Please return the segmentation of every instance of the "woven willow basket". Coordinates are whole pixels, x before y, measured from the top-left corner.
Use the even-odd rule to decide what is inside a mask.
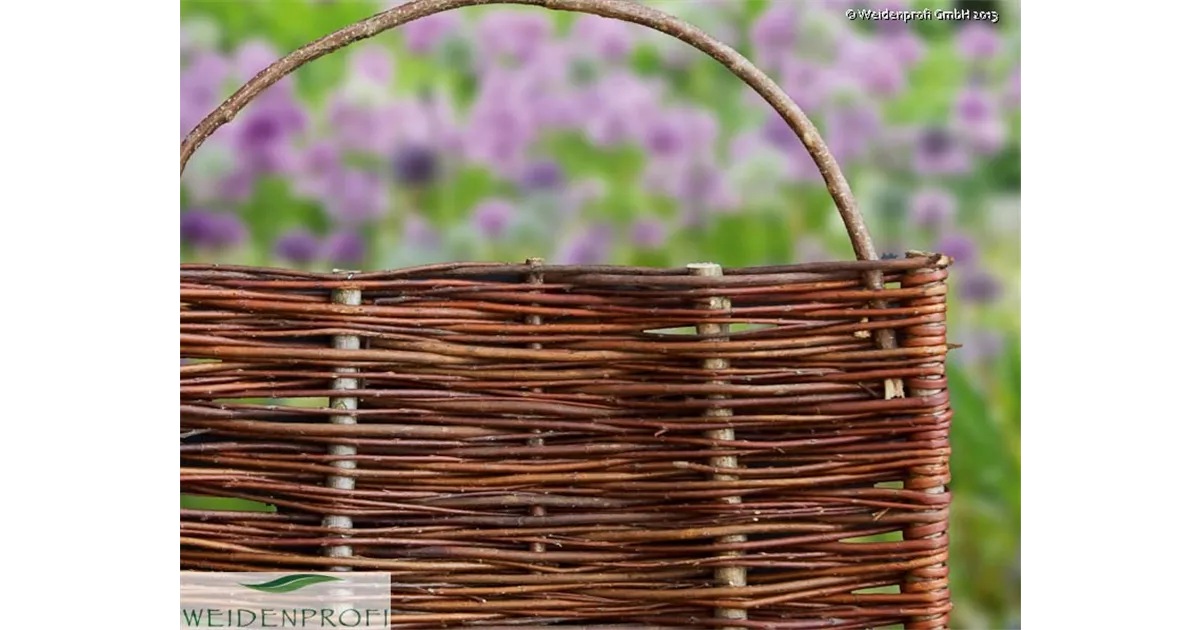
[[[846,181],[811,122],[776,84],[735,51],[672,16],[620,0],[509,0],[625,20],[670,34],[720,61],[764,97],[789,122],[820,168],[860,260],[734,270],[707,263],[677,269],[527,264],[454,263],[383,272],[318,274],[284,270],[185,264],[181,266],[181,355],[199,361],[181,366],[181,491],[188,494],[257,500],[276,506],[275,513],[181,509],[180,567],[187,570],[391,572],[395,628],[868,628],[901,624],[910,630],[944,629],[951,608],[947,584],[948,438],[951,416],[944,368],[947,256],[913,252],[899,260],[879,260]],[[408,21],[450,9],[506,0],[417,0],[366,19],[294,51],[256,76],[192,130],[181,146],[181,170],[194,150],[265,88],[307,62]],[[254,398],[307,399],[306,406],[248,404]]]

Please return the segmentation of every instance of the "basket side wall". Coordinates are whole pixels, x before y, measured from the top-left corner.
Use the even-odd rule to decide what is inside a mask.
[[[567,626],[865,628],[902,624],[910,628],[944,628],[950,606],[945,570],[950,409],[944,374],[946,261],[938,256],[871,262],[886,274],[884,292],[863,290],[862,263],[731,270],[717,278],[689,277],[686,270],[461,265],[354,276],[185,267],[181,272],[181,355],[181,490],[187,494],[259,500],[276,507],[270,513],[181,511],[181,568],[196,570],[380,570],[392,572],[396,628],[484,627],[520,623]],[[872,339],[878,328],[896,329],[899,348],[881,351]],[[902,379],[907,395],[885,399],[886,379]],[[334,291],[356,290],[362,305],[334,303]],[[354,380],[353,408],[329,403],[347,397],[346,379]]]

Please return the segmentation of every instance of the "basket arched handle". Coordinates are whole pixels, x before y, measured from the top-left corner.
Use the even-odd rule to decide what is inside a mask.
[[[640,24],[670,35],[700,50],[724,65],[762,96],[786,121],[812,156],[838,209],[858,259],[875,261],[878,257],[871,238],[845,177],[814,125],[798,106],[776,83],[738,52],[708,35],[694,26],[663,12],[626,0],[413,0],[346,27],[297,49],[260,72],[202,120],[181,143],[181,174],[192,153],[217,129],[230,121],[257,95],[283,77],[305,64],[357,41],[420,18],[461,7],[495,4],[537,5],[551,9],[584,13]],[[868,284],[875,289],[881,289],[881,279],[872,278],[877,272],[868,274]]]

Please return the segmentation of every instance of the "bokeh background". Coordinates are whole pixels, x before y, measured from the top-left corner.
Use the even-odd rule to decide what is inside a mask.
[[[670,37],[636,25],[531,7],[480,7],[432,16],[322,58],[272,87],[196,152],[181,183],[181,260],[323,269],[377,269],[453,260],[520,261],[537,255],[553,262],[673,265],[707,259],[734,266],[853,258],[851,246],[811,159],[777,114],[722,66]],[[1016,627],[1020,608],[1020,125],[1019,4],[1011,2],[788,0],[670,0],[648,3],[694,23],[734,47],[772,76],[814,120],[851,182],[881,251],[902,255],[911,248],[953,255],[949,317],[952,342],[950,384],[955,408],[951,572],[955,628]],[[181,1],[181,137],[238,86],[289,50],[396,3],[351,0],[193,1]],[[846,9],[860,7],[997,11],[996,21],[850,21]]]

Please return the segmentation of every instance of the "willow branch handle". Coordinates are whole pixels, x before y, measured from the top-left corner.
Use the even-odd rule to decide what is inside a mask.
[[[423,17],[467,6],[502,4],[534,5],[556,10],[584,13],[636,23],[662,32],[691,45],[721,63],[756,91],[784,118],[814,159],[843,221],[857,257],[862,260],[878,260],[872,240],[845,177],[814,125],[798,106],[776,83],[739,53],[690,24],[663,12],[625,0],[414,0],[348,26],[297,49],[260,72],[199,123],[181,143],[181,174],[194,151],[216,130],[230,121],[262,91],[303,65],[355,42]],[[881,280],[868,276],[870,288],[882,289]]]

